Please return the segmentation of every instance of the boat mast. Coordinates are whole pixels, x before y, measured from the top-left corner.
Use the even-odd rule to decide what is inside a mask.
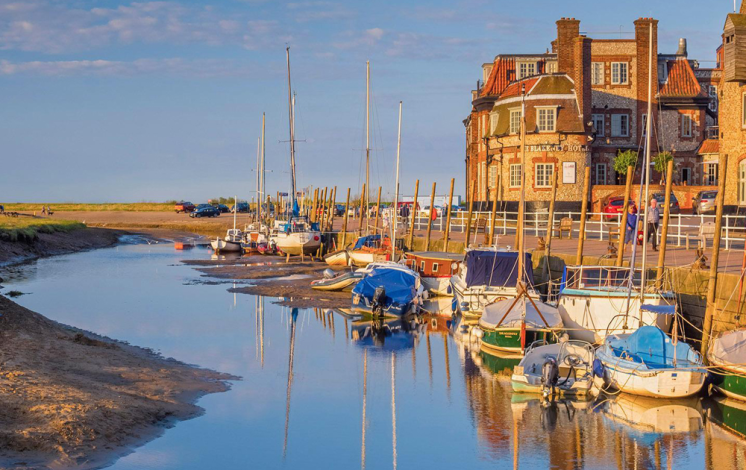
[[[288,93],[289,115],[290,152],[291,178],[291,196],[292,206],[295,207],[295,191],[296,183],[295,168],[294,125],[294,120],[293,97],[291,85],[290,63],[289,46],[286,49],[287,66],[288,76]]]
[[[518,277],[517,286],[520,292],[522,282],[524,275],[524,240],[523,219],[525,196],[525,159],[526,123],[525,94],[525,82],[521,88],[522,95],[521,126],[521,189],[519,197],[518,218],[518,224],[517,228],[518,236]]]
[[[257,160],[256,191],[256,196],[255,200],[257,201],[256,212],[257,217],[257,221],[260,220],[260,204],[261,198],[260,194],[261,156],[261,138],[258,138],[257,147]]]
[[[394,260],[395,254],[396,244],[397,222],[398,222],[397,215],[398,209],[399,187],[400,165],[401,134],[402,116],[402,101],[400,101],[399,106],[398,134],[397,149],[395,195],[393,210],[393,225],[392,248],[392,260]]]
[[[370,183],[369,179],[370,167],[370,61],[366,61],[366,66],[366,140],[366,181],[365,202],[365,213],[367,217],[369,209],[369,201]],[[369,235],[369,224],[366,216],[366,235]]]
[[[265,113],[263,113],[262,120],[261,145],[261,156],[260,179],[260,183],[259,194],[260,202],[259,209],[261,215],[261,205],[265,190],[264,188],[265,184],[265,152],[266,148],[265,137]]]
[[[237,221],[238,205],[238,201],[237,196],[234,196],[234,200],[233,215],[234,215],[233,219],[233,225],[234,235],[232,236],[235,236],[236,225]]]

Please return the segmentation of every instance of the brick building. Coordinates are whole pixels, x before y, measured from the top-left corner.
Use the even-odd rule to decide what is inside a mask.
[[[549,195],[541,189],[547,172],[559,171],[557,210],[576,210],[581,206],[584,166],[591,166],[591,184],[598,185],[623,183],[624,177],[613,172],[613,160],[620,151],[631,150],[642,152],[648,100],[649,53],[657,59],[653,72],[653,154],[666,150],[674,154],[677,170],[673,180],[680,184],[701,184],[713,171],[707,172],[700,151],[710,129],[717,125],[717,101],[715,88],[719,82],[719,69],[700,69],[698,62],[688,59],[685,40],[681,40],[675,54],[658,54],[658,20],[643,17],[634,22],[634,39],[592,39],[580,34],[580,21],[573,18],[562,18],[557,23],[557,37],[551,44],[553,51],[541,54],[498,55],[492,63],[484,64],[478,89],[472,92],[472,110],[466,121],[466,143],[467,194],[476,189],[476,201],[490,202],[497,191],[498,200],[513,208],[518,197],[512,185],[516,178],[510,172],[511,161],[520,156],[519,144],[512,133],[506,133],[504,112],[500,111],[503,101],[513,99],[518,85],[525,84],[530,102],[527,109],[527,164],[526,170],[527,199],[536,209],[547,205]],[[566,94],[545,93],[539,98],[533,87],[562,76],[571,83]],[[557,125],[551,133],[536,123],[534,107],[555,107]],[[543,148],[540,156],[531,154],[539,147]],[[575,175],[564,175],[574,166]],[[661,176],[652,174],[652,182]],[[642,168],[638,163],[637,179]],[[544,161],[554,164],[549,169]],[[577,150],[570,153],[562,148]]]

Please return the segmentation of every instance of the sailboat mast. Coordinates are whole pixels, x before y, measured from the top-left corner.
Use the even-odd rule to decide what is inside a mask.
[[[369,202],[370,182],[369,178],[370,174],[370,61],[366,61],[366,66],[366,179],[365,206],[366,216],[369,209]],[[368,228],[367,217],[366,220],[366,236],[368,233]]]
[[[289,45],[286,49],[287,66],[288,76],[288,93],[289,115],[290,152],[291,176],[291,199],[293,207],[295,206],[295,191],[296,183],[295,168],[294,125],[294,118],[293,99],[291,83]]]
[[[238,201],[237,196],[234,196],[233,215],[234,215],[233,219],[233,223],[234,237],[235,235],[236,225],[237,221],[238,205]]]
[[[522,87],[521,133],[521,189],[519,197],[518,218],[518,225],[516,229],[518,233],[518,285],[519,289],[524,276],[524,246],[523,219],[525,196],[525,172],[526,148],[525,144],[526,136],[526,120],[525,97],[525,83]]]
[[[400,161],[401,137],[402,113],[402,101],[400,101],[399,106],[398,134],[397,149],[395,192],[395,196],[392,215],[393,219],[392,253],[392,260],[394,260],[396,243],[397,224],[398,220],[397,218],[399,194]]]
[[[265,150],[266,146],[265,141],[265,113],[263,113],[262,120],[261,145],[261,156],[260,175],[259,200],[260,202],[259,209],[261,215],[261,204],[264,197],[265,173]]]
[[[643,226],[644,241],[642,255],[641,294],[641,306],[644,300],[646,276],[647,245],[648,229],[647,221],[648,217],[649,205],[648,201],[649,197],[651,150],[651,146],[652,110],[653,88],[652,78],[653,56],[652,49],[653,33],[651,25],[650,29],[649,48],[649,67],[648,100],[646,126],[646,137],[645,176],[644,198],[643,202],[645,206]]]
[[[257,160],[256,191],[256,197],[255,199],[257,203],[256,210],[257,220],[261,219],[260,218],[260,202],[261,196],[260,196],[261,160],[261,138],[258,138],[257,147]]]

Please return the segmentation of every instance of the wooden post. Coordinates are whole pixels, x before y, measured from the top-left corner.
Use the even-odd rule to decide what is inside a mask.
[[[342,233],[342,240],[341,244],[340,249],[343,249],[346,245],[346,236],[348,221],[349,207],[350,191],[349,187],[347,191],[347,196],[345,206],[344,220],[343,224]]]
[[[498,192],[496,188],[493,193],[492,209],[491,214],[491,219],[488,238],[486,241],[489,246],[494,245],[494,233],[496,221],[496,217],[498,198]]]
[[[717,205],[715,221],[716,226],[713,238],[713,249],[711,257],[711,264],[708,287],[706,312],[703,324],[703,334],[701,352],[702,356],[706,358],[713,326],[713,319],[716,312],[716,299],[717,277],[723,214],[724,198],[725,194],[728,156],[725,154],[725,158],[721,158],[721,168],[719,173],[720,181],[717,199]]]
[[[454,188],[455,178],[452,178],[451,180],[447,211],[446,225],[444,229],[444,234],[443,251],[448,253],[448,247],[450,231],[451,216],[452,210],[452,205]]]
[[[673,160],[669,160],[667,168],[664,215],[661,236],[660,247],[657,270],[657,289],[662,289],[664,271],[667,240],[669,219],[670,215],[670,202],[672,190],[673,164]]]
[[[417,216],[418,196],[419,184],[419,180],[416,180],[414,195],[414,200],[411,212],[412,217],[412,221],[410,229],[409,239],[408,246],[409,250],[413,250],[413,242],[415,227]]]
[[[319,223],[320,221],[320,229],[324,232],[326,217],[327,195],[328,189],[329,188],[325,187],[322,193],[320,190],[320,197],[319,201],[320,205],[319,209],[321,213]]]
[[[332,194],[330,198],[330,219],[328,224],[329,228],[328,232],[333,232],[334,217],[336,210],[336,201],[337,185],[333,189]]]
[[[363,228],[364,210],[363,206],[364,204],[366,191],[366,187],[365,183],[363,183],[361,196],[359,206],[358,224],[358,228],[361,236],[363,233]]]
[[[582,265],[583,247],[584,247],[586,219],[588,204],[588,196],[590,180],[590,166],[586,166],[585,171],[583,188],[580,226],[580,230],[577,253],[576,260],[576,265]]]
[[[468,248],[471,229],[472,216],[473,210],[473,203],[476,196],[476,188],[473,184],[471,194],[467,196],[469,204],[467,218],[466,229],[465,248]]]
[[[317,202],[317,201],[319,190],[318,188],[315,188],[314,193],[312,205],[312,210],[310,218],[311,223],[312,222],[316,222]]]
[[[429,251],[430,247],[431,232],[432,226],[432,220],[433,222],[432,214],[434,210],[434,201],[436,188],[436,184],[434,181],[432,188],[428,217],[428,222],[427,233],[426,238],[425,251]]]
[[[629,166],[627,169],[625,193],[624,198],[623,211],[621,221],[619,240],[619,244],[617,256],[616,266],[621,267],[623,264],[625,245],[624,240],[626,232],[626,227],[628,218],[629,204],[631,193],[632,182],[634,170],[634,166]],[[633,243],[637,243],[637,235],[633,233]]]
[[[378,227],[380,215],[380,209],[381,191],[382,189],[380,185],[378,189],[377,201],[376,210],[376,214],[374,226],[374,233],[375,235],[378,231]],[[382,241],[383,239],[383,235],[382,233],[381,240]]]
[[[558,173],[555,168],[555,170],[553,173],[553,177],[552,198],[550,201],[550,205],[549,209],[547,230],[546,249],[546,255],[548,256],[551,249],[552,231],[555,209],[556,198],[558,182]]]

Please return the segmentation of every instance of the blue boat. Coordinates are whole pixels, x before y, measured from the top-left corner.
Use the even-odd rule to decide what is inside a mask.
[[[352,292],[352,309],[357,313],[385,316],[401,317],[413,313],[418,313],[421,305],[423,288],[418,274],[405,266],[391,262],[389,263],[377,263],[367,276],[357,283]]]

